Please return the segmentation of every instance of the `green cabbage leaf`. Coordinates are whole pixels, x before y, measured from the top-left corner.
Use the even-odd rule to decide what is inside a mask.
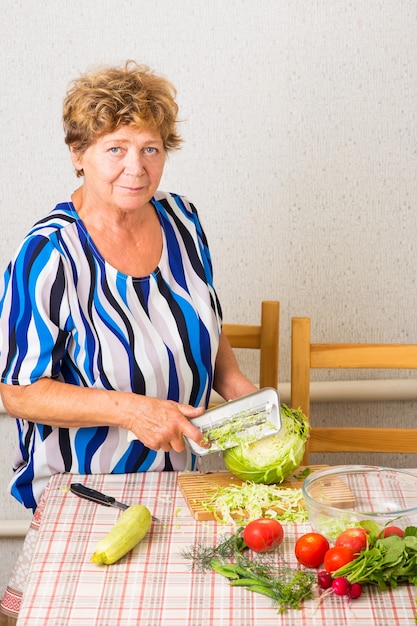
[[[280,431],[276,434],[249,444],[239,445],[224,451],[224,461],[227,469],[240,479],[256,483],[271,484],[278,484],[282,482],[301,464],[309,431],[308,421],[300,409],[292,409],[282,403],[280,409],[282,426]]]

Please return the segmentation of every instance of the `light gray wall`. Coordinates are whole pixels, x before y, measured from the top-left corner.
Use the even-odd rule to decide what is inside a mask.
[[[177,87],[185,146],[168,159],[163,188],[186,194],[197,205],[211,245],[217,286],[227,320],[256,321],[261,299],[280,299],[282,306],[280,379],[288,381],[290,317],[296,315],[312,316],[315,340],[416,342],[416,201],[417,3],[413,0],[227,0],[152,0],[70,0],[2,0],[0,27],[1,55],[0,72],[1,152],[0,218],[1,228],[0,264],[3,268],[28,227],[60,201],[68,199],[76,184],[63,138],[60,119],[62,98],[70,80],[89,66],[135,58],[169,77]],[[358,407],[324,407],[320,417],[331,421],[335,416],[354,422]],[[2,435],[2,445],[8,448],[0,463],[4,486],[10,477],[9,438]],[[394,415],[414,423],[415,405],[401,404]],[[1,516],[17,517],[10,497],[1,497]],[[393,420],[385,407],[366,408],[366,420],[374,410],[375,419]],[[7,558],[3,557],[3,577],[7,580]]]

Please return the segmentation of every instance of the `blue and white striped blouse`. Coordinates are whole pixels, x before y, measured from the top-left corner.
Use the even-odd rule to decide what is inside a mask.
[[[31,229],[5,272],[3,288],[0,293],[0,369],[2,382],[15,385],[28,385],[46,376],[79,386],[126,391],[207,407],[212,386],[221,322],[221,310],[213,284],[212,265],[206,238],[193,205],[178,195],[158,192],[152,200],[160,220],[163,236],[163,250],[158,268],[150,276],[135,278],[121,273],[104,261],[70,202],[61,204]],[[34,508],[51,474],[60,472],[89,473],[116,473],[192,469],[195,460],[188,450],[182,453],[149,450],[139,441],[128,442],[126,431],[114,427],[58,428],[17,419],[19,445],[10,492],[28,508]]]

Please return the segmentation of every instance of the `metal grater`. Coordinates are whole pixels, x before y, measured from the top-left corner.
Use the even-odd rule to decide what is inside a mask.
[[[280,405],[278,391],[272,388],[264,388],[253,393],[217,406],[207,410],[202,416],[193,419],[192,423],[211,439],[211,445],[208,449],[200,446],[193,441],[185,437],[186,442],[193,452],[200,456],[226,449],[245,443],[251,443],[279,432],[281,428]],[[216,440],[216,432],[209,432],[229,425],[226,434],[222,434],[221,443]]]

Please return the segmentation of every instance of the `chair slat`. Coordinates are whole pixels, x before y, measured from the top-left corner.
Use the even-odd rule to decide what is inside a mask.
[[[260,323],[256,325],[224,323],[222,328],[224,332],[231,344],[232,348],[241,349],[258,349],[260,352],[260,358],[259,385],[261,388],[268,387],[278,388],[279,336],[279,327],[280,305],[278,301],[263,301],[261,305],[261,316]]]
[[[417,344],[351,344],[311,343],[310,318],[293,318],[291,337],[291,407],[301,408],[306,416],[310,417],[310,379],[311,369],[319,368],[324,369],[356,368],[385,369],[417,369]],[[310,452],[328,453],[347,452],[417,453],[417,428],[382,428],[320,427],[312,424],[303,464],[307,464]]]
[[[395,453],[416,453],[417,433],[417,429],[375,428],[352,428],[313,427],[309,445],[309,453],[315,452],[319,453],[328,452],[362,452]]]
[[[313,368],[361,368],[378,369],[382,368],[387,369],[417,369],[417,344],[313,344],[311,346],[311,361],[310,366]]]

